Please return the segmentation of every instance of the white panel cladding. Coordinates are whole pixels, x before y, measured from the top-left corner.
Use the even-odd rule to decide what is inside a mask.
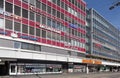
[[[117,66],[120,66],[120,63],[116,63],[110,62],[102,61],[102,64],[105,65]]]
[[[8,50],[0,49],[0,57],[7,57],[5,58],[15,57],[16,55],[16,51],[10,50]]]
[[[65,56],[58,56],[57,54],[56,60],[59,61],[69,61],[66,59],[69,59]]]
[[[40,54],[34,53],[33,54],[33,59],[41,60],[45,60],[46,58],[46,56],[47,55],[43,54],[38,53]]]
[[[56,56],[54,55],[46,55],[46,60],[49,60],[56,61]]]

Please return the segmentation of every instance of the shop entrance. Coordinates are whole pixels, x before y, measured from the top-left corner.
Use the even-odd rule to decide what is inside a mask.
[[[1,63],[0,61],[0,76],[8,75],[9,74],[9,70],[8,65],[7,63]]]

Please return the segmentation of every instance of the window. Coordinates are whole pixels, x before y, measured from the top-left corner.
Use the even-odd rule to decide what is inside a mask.
[[[47,6],[47,11],[50,15],[51,13],[51,7],[49,6]]]
[[[56,35],[56,33],[52,33],[52,38],[53,40],[57,40]]]
[[[15,14],[20,16],[21,14],[21,8],[17,6],[14,7],[14,12]]]
[[[21,27],[20,23],[16,22],[14,22],[14,30],[17,31],[21,31]]]
[[[47,34],[47,38],[50,39],[51,39],[51,32],[48,31]]]
[[[4,21],[1,17],[0,19],[0,28],[4,28],[4,23],[3,25]]]
[[[33,44],[29,44],[28,49],[30,50],[34,50],[35,49],[35,45]]]
[[[22,15],[24,18],[28,18],[28,11],[24,9],[22,9]]]
[[[27,43],[22,43],[21,45],[21,49],[27,49],[28,51],[28,48],[29,44]]]
[[[61,8],[64,8],[64,2],[61,2]]]
[[[39,45],[35,45],[35,51],[41,51],[41,46]]]
[[[34,17],[35,17],[33,12],[30,12],[30,20],[33,20],[34,22]]]
[[[58,0],[57,1],[57,5],[60,6],[60,2],[62,1]]]
[[[13,28],[12,24],[13,25],[11,20],[9,20],[5,19],[5,28],[8,29],[12,29]]]
[[[0,39],[0,46],[2,47],[6,47],[13,48],[14,45],[12,40],[2,39]]]
[[[34,35],[34,27],[31,27],[30,25],[29,30],[29,34]]]
[[[52,15],[56,16],[56,10],[54,9],[52,9]]]
[[[46,26],[46,17],[44,16],[42,16],[42,24],[45,24]]]
[[[34,6],[35,4],[35,0],[30,0],[30,4]]]
[[[65,20],[64,19],[64,15],[65,14],[61,13],[61,19]]]
[[[55,28],[56,28],[56,24],[55,21],[52,21],[52,27]]]
[[[41,7],[41,4],[39,0],[36,0],[36,7],[39,8]]]
[[[28,26],[23,24],[22,25],[22,32],[24,33],[28,33]]]
[[[3,0],[0,0],[0,8],[4,8],[3,7],[4,3],[3,5]]]
[[[7,2],[5,4],[5,11],[12,13],[13,12],[12,8],[13,10],[13,5]]]
[[[40,22],[40,15],[36,14],[36,21],[39,22]]]
[[[20,42],[16,41],[14,41],[14,48],[19,49],[20,47]]]
[[[36,36],[39,36],[40,38],[41,34],[40,29],[36,28]]]
[[[42,10],[45,11],[46,11],[46,5],[42,3]]]
[[[49,17],[47,20],[47,26],[51,26],[51,19]]]
[[[57,17],[60,18],[60,13],[61,12],[57,11]]]
[[[42,37],[45,38],[46,38],[46,31],[44,30],[42,30]]]

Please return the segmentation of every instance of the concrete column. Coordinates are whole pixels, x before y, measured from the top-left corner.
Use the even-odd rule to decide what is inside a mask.
[[[87,63],[86,69],[86,73],[89,74],[89,70],[88,65]]]

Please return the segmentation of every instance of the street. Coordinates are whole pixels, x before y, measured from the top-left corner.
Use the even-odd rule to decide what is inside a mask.
[[[0,78],[120,78],[120,72],[116,72],[118,73],[98,73],[84,74],[77,74],[79,73],[75,74],[76,73],[72,74],[65,74],[51,75],[31,75],[17,76],[1,76]]]

